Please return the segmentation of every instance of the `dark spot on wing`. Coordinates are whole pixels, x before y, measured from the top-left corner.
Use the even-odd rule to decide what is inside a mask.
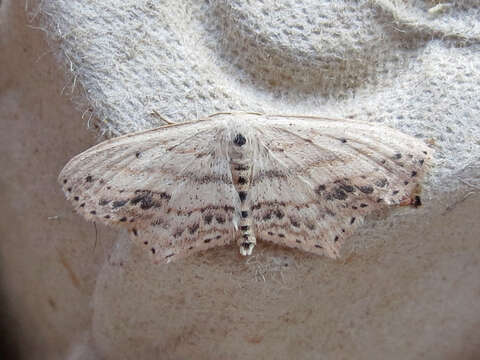
[[[141,157],[141,152],[136,152],[135,155],[137,159]]]
[[[423,165],[424,163],[424,159],[420,159],[419,161],[420,165]]]
[[[324,249],[323,248],[321,245],[317,244],[313,246],[317,247],[316,248]]]
[[[187,229],[189,229],[189,233],[192,234],[193,234],[199,229],[199,225],[200,224],[196,223],[194,224]]]
[[[415,177],[417,175],[417,171],[412,171],[411,173],[411,177]]]
[[[125,217],[123,217],[118,221],[122,222],[126,222],[127,220],[127,218]]]
[[[291,218],[290,217],[290,221],[292,225],[292,226],[296,227],[300,227],[300,222],[299,224],[298,220]]]
[[[274,233],[270,231],[269,230],[268,235],[273,236],[274,234]]]
[[[404,185],[408,185],[409,183],[409,181],[404,181]]]
[[[280,210],[275,210],[275,214],[278,219],[282,219],[284,217],[284,213]]]
[[[178,228],[173,235],[174,238],[180,237],[183,233],[185,229],[179,228]]]
[[[351,193],[355,191],[354,187],[353,186],[342,183],[338,188],[339,189],[344,191],[348,193]]]
[[[95,215],[96,213],[95,209],[94,211],[93,209],[91,212],[90,210],[90,214]]]
[[[160,198],[163,199],[169,200],[171,199],[171,195],[170,195],[165,192],[161,192],[160,194]]]
[[[99,205],[102,206],[109,204],[111,201],[111,200],[102,199],[99,201]]]
[[[398,194],[399,192],[399,190],[395,190],[391,193],[394,195]]]
[[[79,207],[83,208],[85,205],[85,203],[81,203]]]
[[[137,229],[133,228],[132,231],[135,236],[138,236],[138,232]]]
[[[157,253],[156,252],[155,248],[151,248],[152,255],[153,254]]]
[[[333,198],[337,199],[338,200],[345,200],[348,196],[344,191],[339,188],[336,188],[332,194]]]
[[[93,180],[92,176],[90,175],[86,177],[85,180],[87,182],[92,182]]]
[[[300,243],[302,242],[298,239],[296,239],[297,244],[298,243]]]
[[[206,224],[211,224],[213,217],[213,215],[209,214],[208,214],[204,216],[204,220]]]
[[[213,239],[210,238],[208,238],[204,240],[204,243],[208,243]]]
[[[63,183],[66,184],[67,183],[67,179],[63,179]]]
[[[316,226],[314,225],[316,224],[308,222],[304,224],[306,225],[306,227],[311,230],[314,230]]]
[[[120,207],[124,205],[129,201],[127,200],[117,200],[119,201],[114,201],[112,204],[112,208],[114,209]]]
[[[129,201],[134,205],[140,203],[140,208],[144,210],[149,209],[155,205],[154,201],[153,200],[152,193],[148,191],[144,191],[141,195],[139,195]]]
[[[175,253],[171,253],[173,254],[170,254],[166,256],[165,255],[165,259],[166,259],[175,255]]]
[[[243,146],[246,142],[246,141],[245,137],[241,134],[240,133],[236,135],[233,141],[235,145],[239,146]]]
[[[109,216],[108,214],[104,216],[105,219],[109,219],[110,218],[110,214]]]
[[[265,221],[270,220],[272,216],[272,213],[270,212],[266,212],[268,213],[265,213],[262,219]]]
[[[221,224],[225,223],[225,218],[223,216],[217,215],[215,218],[218,223]]]
[[[345,143],[348,141],[344,138],[340,138],[340,140],[339,138],[340,142]]]
[[[322,192],[326,190],[326,186],[324,185],[318,185],[316,189],[315,188],[315,192],[319,195],[321,195]]]
[[[385,178],[381,179],[380,179],[375,182],[375,184],[377,187],[381,187],[381,188],[385,187],[388,183],[388,180]]]
[[[335,236],[334,241],[335,242],[337,242],[339,240],[339,236]]]
[[[368,186],[357,186],[357,187],[362,193],[369,194],[373,193],[374,190],[372,186],[366,185]]]
[[[240,230],[245,231],[249,230],[249,226],[247,225],[242,225],[240,228]]]
[[[364,208],[368,206],[369,205],[365,203],[361,203],[360,206],[362,208]]]
[[[356,218],[354,217],[353,216],[350,220],[350,224],[353,224],[354,223]]]
[[[281,233],[280,233],[277,235],[281,238],[285,238],[285,235]]]
[[[72,191],[72,187],[70,187],[66,189],[68,190],[66,191],[71,192]]]
[[[400,153],[396,153],[392,158],[392,159],[397,160],[402,158],[402,154]]]
[[[78,195],[77,197],[76,195],[74,198],[75,201],[78,201],[79,199]]]

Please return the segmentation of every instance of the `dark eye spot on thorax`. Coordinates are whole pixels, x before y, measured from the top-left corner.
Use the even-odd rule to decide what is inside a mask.
[[[238,133],[235,137],[233,141],[235,145],[239,146],[243,146],[246,142],[246,140],[244,136],[242,134]]]

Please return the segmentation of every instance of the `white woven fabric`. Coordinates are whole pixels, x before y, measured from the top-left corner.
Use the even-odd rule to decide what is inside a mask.
[[[109,137],[164,124],[154,111],[170,121],[184,121],[231,109],[291,114],[310,114],[342,117],[353,114],[355,118],[381,122],[427,141],[436,149],[437,162],[434,179],[440,190],[451,190],[452,182],[460,173],[469,184],[479,171],[480,138],[478,88],[480,81],[480,7],[477,1],[419,1],[377,0],[373,1],[265,0],[254,1],[232,0],[166,0],[162,1],[144,0],[114,1],[49,0],[41,4],[40,9],[44,23],[77,87],[84,89],[79,104]]]

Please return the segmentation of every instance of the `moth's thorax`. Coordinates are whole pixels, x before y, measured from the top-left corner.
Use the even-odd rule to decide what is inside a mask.
[[[251,161],[254,155],[253,153],[255,138],[252,133],[252,129],[245,126],[234,125],[229,128],[226,134],[226,141],[228,150],[228,154],[231,161],[240,162]]]
[[[239,228],[241,235],[238,242],[240,247],[240,253],[243,255],[251,255],[253,248],[257,242],[252,230],[252,219],[249,208],[248,194],[250,189],[252,175],[253,155],[252,137],[248,129],[241,126],[234,126],[229,133],[229,137],[227,142],[231,173],[234,186],[238,194],[240,202],[240,217]]]

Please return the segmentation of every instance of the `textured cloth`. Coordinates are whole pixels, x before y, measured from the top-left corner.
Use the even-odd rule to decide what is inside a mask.
[[[446,179],[477,164],[480,151],[480,129],[476,117],[479,113],[478,86],[480,82],[480,61],[478,41],[480,36],[480,6],[473,1],[443,3],[415,1],[294,1],[160,1],[105,1],[54,0],[41,4],[40,9],[45,26],[72,76],[73,86],[83,90],[77,100],[87,119],[94,119],[108,137],[162,125],[161,117],[173,121],[194,120],[218,111],[243,110],[291,114],[311,114],[341,117],[353,115],[358,119],[382,122],[430,142],[437,150],[436,180]]]

